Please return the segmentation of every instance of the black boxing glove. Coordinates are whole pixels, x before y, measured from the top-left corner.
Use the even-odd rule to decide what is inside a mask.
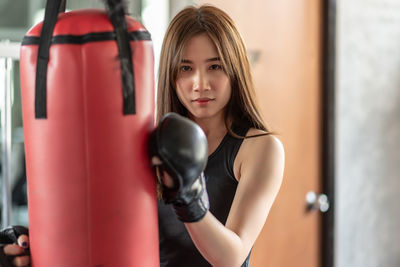
[[[10,267],[14,265],[11,262],[14,257],[15,256],[8,256],[4,254],[3,248],[5,245],[12,244],[17,244],[18,237],[21,235],[26,234],[24,235],[29,235],[29,231],[26,227],[22,226],[12,226],[5,228],[0,231],[0,266],[3,267]],[[23,255],[27,255],[30,253],[26,253]]]
[[[162,197],[166,204],[173,204],[175,212],[180,220],[184,222],[195,222],[201,220],[204,216],[209,208],[208,196],[206,190],[205,181],[203,172],[207,163],[208,155],[208,146],[206,136],[200,127],[192,121],[175,113],[167,113],[161,120],[159,124],[150,136],[149,143],[149,150],[150,157],[156,156],[163,162],[155,167],[159,176],[164,171],[170,175],[173,181],[173,187],[168,187],[161,182],[162,190]]]

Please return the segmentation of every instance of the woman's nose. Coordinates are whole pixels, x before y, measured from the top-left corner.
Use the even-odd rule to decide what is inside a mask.
[[[206,76],[208,75],[201,71],[197,71],[194,76],[193,79],[193,90],[197,91],[206,90],[210,90],[210,86],[208,77]]]

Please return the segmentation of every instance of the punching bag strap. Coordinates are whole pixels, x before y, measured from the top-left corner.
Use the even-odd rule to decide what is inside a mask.
[[[121,72],[121,78],[123,90],[123,94],[124,102],[123,110],[124,114],[135,114],[135,84],[133,66],[132,58],[129,35],[126,22],[125,15],[125,8],[122,0],[107,0],[106,3],[108,16],[115,29],[120,62]]]
[[[123,114],[135,114],[135,90],[133,68],[129,36],[125,16],[125,11],[122,0],[107,0],[107,12],[115,30],[121,68],[121,75],[123,90]],[[38,53],[36,73],[35,92],[35,118],[39,119],[43,119],[47,118],[47,90],[46,86],[47,76],[47,69],[49,58],[49,52],[53,33],[59,12],[65,12],[66,0],[48,0],[46,4],[45,15],[42,27],[39,44]]]
[[[67,11],[66,10],[66,0],[61,0],[60,6],[59,9],[59,13]]]
[[[43,23],[42,28],[38,50],[38,54],[36,71],[35,92],[35,118],[47,118],[46,103],[47,94],[46,91],[47,69],[49,58],[49,48],[50,48],[53,31],[56,23],[59,11],[62,6],[65,8],[65,0],[63,1],[63,5],[61,5],[62,0],[48,0],[46,4],[45,14]]]

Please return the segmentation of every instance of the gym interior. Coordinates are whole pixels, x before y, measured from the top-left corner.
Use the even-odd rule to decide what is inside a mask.
[[[253,249],[250,261],[252,267],[400,267],[400,214],[399,210],[400,180],[400,48],[400,2],[395,0],[378,1],[344,0],[277,1],[265,0],[234,1],[224,0],[131,0],[126,2],[130,16],[140,21],[151,34],[154,48],[154,65],[157,70],[163,36],[172,17],[186,5],[212,4],[224,10],[234,19],[246,44],[259,104],[264,118],[281,139],[286,151],[285,173],[282,186],[264,227]],[[1,0],[0,5],[0,144],[1,228],[11,224],[29,226],[24,140],[20,83],[20,51],[22,38],[31,27],[43,20],[46,0]],[[105,4],[99,0],[71,0],[66,4],[67,11],[90,8],[103,9]]]

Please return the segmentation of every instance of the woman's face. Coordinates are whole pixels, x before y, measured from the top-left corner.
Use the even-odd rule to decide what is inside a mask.
[[[206,34],[201,34],[195,36],[189,40],[185,49],[177,77],[176,84],[176,91],[180,101],[190,113],[190,115],[194,120],[199,119],[210,119],[212,118],[223,119],[224,112],[231,95],[231,87],[229,78],[223,69],[221,61],[219,57],[215,46]]]

